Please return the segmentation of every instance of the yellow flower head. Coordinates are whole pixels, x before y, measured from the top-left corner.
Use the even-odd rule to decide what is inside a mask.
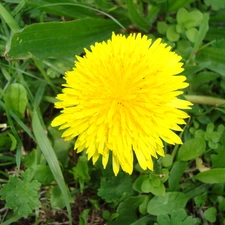
[[[72,71],[67,71],[65,77],[66,83],[62,93],[57,96],[59,102],[55,103],[55,108],[62,108],[61,114],[53,120],[52,126],[60,126],[60,129],[66,129],[62,136],[66,140],[70,140],[77,137],[74,148],[79,152],[86,150],[89,159],[92,158],[94,164],[101,154],[103,166],[106,167],[110,152],[112,153],[112,158],[113,170],[116,176],[120,168],[131,175],[133,169],[133,151],[142,169],[148,169],[153,170],[152,156],[157,158],[157,154],[163,156],[163,140],[171,144],[182,144],[181,139],[172,131],[181,131],[179,124],[185,124],[184,119],[189,116],[180,109],[188,109],[191,103],[185,100],[178,99],[177,96],[184,92],[178,90],[188,86],[185,76],[177,75],[183,71],[181,57],[175,53],[170,51],[172,47],[167,47],[166,44],[161,43],[161,39],[157,39],[154,43],[144,35],[138,34],[131,34],[127,37],[113,34],[111,39],[106,42],[98,43],[91,47],[91,51],[85,50],[86,55],[84,57],[76,56],[75,67]]]

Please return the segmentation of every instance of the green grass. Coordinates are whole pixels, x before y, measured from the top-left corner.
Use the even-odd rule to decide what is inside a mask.
[[[49,0],[37,1],[33,0],[9,2],[5,0],[0,5],[0,140],[0,224],[47,224],[53,222],[84,225],[94,224],[153,225],[194,225],[225,224],[225,200],[224,195],[225,171],[225,108],[225,41],[223,33],[225,25],[225,4],[223,0],[213,1],[187,0],[157,0],[147,1],[117,0],[113,1],[101,0],[75,1],[69,0],[63,1]],[[134,32],[140,32],[153,39],[161,38],[176,52],[181,55],[189,87],[185,89],[184,97],[194,103],[192,109],[187,111],[190,117],[184,130],[180,135],[184,144],[180,146],[165,145],[166,156],[154,161],[154,171],[142,171],[137,163],[131,176],[120,171],[117,177],[114,176],[110,165],[104,170],[99,161],[95,166],[87,160],[85,154],[78,154],[73,150],[74,140],[65,143],[61,137],[62,132],[50,126],[51,122],[59,112],[54,107],[55,97],[61,90],[64,72],[73,69],[75,55],[84,55],[84,48],[88,48],[95,43],[109,39],[112,32],[128,34]],[[12,201],[10,197],[28,191],[22,202]],[[28,186],[31,190],[23,190],[22,186],[12,183],[13,176],[18,176],[18,181]],[[28,204],[31,208],[20,211],[17,206]],[[8,190],[9,185],[14,185],[15,189]],[[40,182],[40,190],[36,187]]]

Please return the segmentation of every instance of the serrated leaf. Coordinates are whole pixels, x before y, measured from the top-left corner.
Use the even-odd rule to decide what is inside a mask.
[[[147,212],[152,215],[169,214],[170,214],[174,211],[172,210],[177,210],[185,207],[188,200],[187,196],[183,193],[179,192],[168,192],[163,196],[155,196],[150,200],[147,208]]]
[[[157,219],[158,225],[171,225],[171,223],[170,218],[168,214],[162,214],[158,216]]]
[[[204,183],[211,183],[209,184],[216,183],[224,183],[225,181],[225,168],[215,168],[213,169],[199,173],[195,176],[193,177],[196,179]]]
[[[7,107],[12,111],[18,116],[21,117],[24,113],[25,112],[28,101],[27,96],[27,92],[25,88],[21,84],[17,83],[12,83],[7,89],[4,98],[5,104],[6,102],[6,107]]]
[[[28,26],[13,35],[11,41],[9,50],[8,48],[5,54],[7,58],[14,59],[24,59],[32,57],[43,58],[47,58],[52,57],[57,58],[69,57],[74,58],[74,55],[78,55],[82,53],[84,48],[88,48],[97,41],[101,41],[107,39],[111,36],[111,31],[116,31],[120,29],[119,25],[112,21],[103,19],[84,18],[78,20],[67,22],[53,22],[34,24]]]
[[[187,216],[187,215],[184,209],[179,209],[181,210],[174,211],[172,212],[171,219],[172,224],[181,224],[181,223]]]
[[[23,174],[22,179],[21,179],[17,176],[10,176],[9,179],[8,183],[4,184],[1,190],[0,191],[1,199],[6,201],[6,207],[11,209],[19,215],[23,217],[28,217],[30,213],[31,213],[39,208],[40,204],[39,198],[40,198],[38,191],[40,188],[41,184],[36,180],[32,180],[33,174],[30,170],[26,170]]]
[[[195,139],[191,139],[185,142],[179,149],[177,158],[181,161],[188,161],[196,158],[202,154],[205,150],[206,146],[205,140],[202,138],[193,138]]]
[[[168,214],[159,215],[157,218],[158,225],[195,225],[197,224],[197,220],[191,217],[192,216],[187,216],[187,215],[184,209],[178,209],[180,210],[173,211],[171,217],[171,219]]]
[[[117,176],[107,180],[104,176],[101,180],[101,185],[99,189],[98,190],[98,196],[99,196],[104,199],[108,202],[116,202],[121,198],[127,197],[131,195],[133,193],[132,186],[132,182],[131,178],[128,174],[122,173],[121,173]]]

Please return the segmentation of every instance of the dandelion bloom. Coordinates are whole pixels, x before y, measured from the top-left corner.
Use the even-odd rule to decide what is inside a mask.
[[[120,168],[131,175],[133,169],[133,155],[136,155],[138,162],[142,169],[148,169],[153,170],[152,156],[156,158],[164,155],[162,140],[170,144],[182,144],[181,138],[172,131],[182,131],[179,125],[185,123],[184,119],[188,117],[186,113],[179,109],[188,109],[191,104],[189,101],[179,99],[176,97],[184,92],[179,90],[188,86],[185,76],[177,75],[183,71],[181,57],[171,51],[171,47],[166,46],[166,44],[161,43],[161,39],[157,39],[154,43],[144,35],[138,34],[131,34],[127,37],[123,35],[115,35],[113,32],[111,40],[106,42],[98,43],[90,47],[90,51],[85,48],[85,57],[76,56],[75,67],[72,71],[68,71],[65,76],[66,84],[64,84],[63,93],[57,96],[58,102],[55,103],[55,107],[62,109],[61,114],[53,120],[52,126],[60,126],[59,129],[66,129],[62,135],[65,140],[70,140],[77,137],[74,148],[79,152],[85,150],[89,160],[91,157],[94,164],[101,155],[102,163],[105,169],[108,162],[110,151],[112,155],[113,172],[117,175]]]

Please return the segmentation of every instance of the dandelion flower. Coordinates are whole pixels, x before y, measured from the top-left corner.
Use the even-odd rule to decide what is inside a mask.
[[[131,174],[133,170],[133,159],[135,155],[141,168],[153,170],[153,166],[152,157],[164,156],[163,141],[172,144],[182,144],[181,138],[173,131],[183,131],[179,125],[185,124],[184,119],[188,117],[188,114],[181,110],[190,108],[191,102],[177,98],[183,92],[180,90],[188,86],[185,76],[179,75],[183,70],[180,56],[170,50],[171,48],[161,42],[161,39],[157,39],[154,43],[144,35],[138,34],[131,34],[127,37],[123,35],[116,35],[113,33],[111,39],[106,42],[97,43],[90,47],[90,51],[85,48],[85,57],[76,56],[75,67],[72,71],[66,72],[65,78],[66,82],[62,91],[57,97],[59,101],[55,103],[55,107],[62,109],[61,114],[53,120],[52,126],[60,126],[59,129],[65,129],[62,137],[66,140],[70,140],[77,137],[74,148],[78,152],[86,151],[89,160],[91,157],[94,164],[101,157],[104,168],[106,167],[110,154],[112,154],[112,163],[114,174],[117,175],[121,166],[123,171]]]

